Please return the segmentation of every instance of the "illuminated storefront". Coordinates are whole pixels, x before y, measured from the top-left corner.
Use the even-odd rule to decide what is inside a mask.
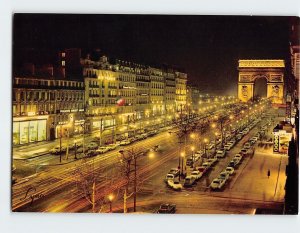
[[[13,145],[24,144],[34,142],[47,140],[47,120],[45,119],[42,119],[38,120],[31,120],[19,121],[13,122]]]
[[[291,125],[286,122],[280,122],[282,123],[278,125],[274,128],[273,133],[273,152],[278,153],[287,153],[288,151],[289,142],[291,141],[292,135],[292,129]]]

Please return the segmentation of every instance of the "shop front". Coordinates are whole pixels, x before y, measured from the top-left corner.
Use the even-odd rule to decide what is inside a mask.
[[[14,119],[13,124],[13,145],[25,144],[35,142],[43,141],[47,140],[47,118],[45,119]]]

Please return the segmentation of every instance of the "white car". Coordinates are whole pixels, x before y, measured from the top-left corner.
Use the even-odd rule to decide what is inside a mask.
[[[191,175],[189,175],[197,180],[201,178],[202,174],[202,172],[201,174],[198,170],[196,171],[192,171]]]
[[[213,165],[218,161],[216,157],[212,157],[214,158],[210,158],[205,162],[207,162],[212,166]]]
[[[216,154],[216,155],[217,158],[221,158],[225,157],[226,151],[224,150],[218,150]]]
[[[232,144],[228,143],[224,146],[224,149],[228,151],[232,148]]]
[[[258,137],[252,137],[251,140],[255,142],[258,141]]]
[[[110,144],[108,146],[107,144],[107,148],[110,150],[113,150],[119,147],[119,144]]]
[[[173,174],[167,174],[164,180],[166,180],[164,181],[168,183],[169,179],[170,180],[174,181],[175,177]]]
[[[202,164],[202,168],[203,167],[207,169],[211,167],[211,164],[207,162],[205,162]]]
[[[61,152],[66,152],[66,147],[63,146],[59,147],[61,146],[57,146],[53,148],[50,150],[50,153],[55,154],[59,154],[61,150]]]
[[[122,140],[120,143],[120,145],[128,145],[132,142],[130,140],[126,139],[127,140]]]
[[[229,174],[230,175],[232,175],[234,172],[234,168],[232,167],[226,167],[224,171],[225,172]]]
[[[243,158],[241,154],[237,154],[233,157],[238,159],[241,160]]]
[[[180,170],[177,168],[174,168],[170,169],[170,170],[168,174],[173,174],[175,177],[179,175],[180,174]]]
[[[229,142],[233,145],[237,144],[236,143],[236,140],[233,139]]]
[[[98,153],[102,154],[110,150],[109,149],[108,147],[100,147],[95,151]]]
[[[210,143],[207,147],[207,148],[205,149],[210,150],[214,149],[215,145],[216,144]]]
[[[210,188],[213,190],[220,189],[218,190],[222,189],[225,184],[225,180],[219,179],[215,178],[217,179],[214,179],[210,185]]]
[[[168,186],[175,190],[182,190],[182,185],[179,181],[169,180],[167,182]]]
[[[252,148],[251,147],[251,144],[248,142],[244,144],[243,148],[248,149]]]
[[[218,179],[222,179],[226,181],[228,180],[229,176],[230,175],[226,172],[224,171],[220,173],[218,177]]]

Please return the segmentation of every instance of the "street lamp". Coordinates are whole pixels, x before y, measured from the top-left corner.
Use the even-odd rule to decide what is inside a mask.
[[[184,163],[185,153],[183,152],[181,152],[180,155],[182,163],[181,164],[181,170],[179,178],[180,180],[180,176],[184,175],[183,174],[183,169]]]
[[[193,168],[194,166],[194,162],[195,164],[194,156],[195,158],[194,153],[195,147],[193,146],[191,146],[192,155],[193,161]]]
[[[110,205],[110,213],[112,213],[112,202],[114,198],[114,195],[112,194],[111,193],[108,197]]]

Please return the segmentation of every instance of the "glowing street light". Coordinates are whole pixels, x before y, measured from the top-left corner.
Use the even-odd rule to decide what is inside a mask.
[[[112,213],[112,202],[114,198],[114,195],[112,194],[111,193],[108,197],[110,205],[110,213]]]

